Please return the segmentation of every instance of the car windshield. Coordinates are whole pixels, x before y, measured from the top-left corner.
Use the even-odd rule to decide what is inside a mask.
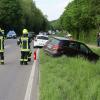
[[[41,36],[37,36],[37,40],[38,39],[48,40],[48,37]]]
[[[55,44],[56,45],[60,43],[60,41],[56,39],[52,39],[51,42],[51,44]]]

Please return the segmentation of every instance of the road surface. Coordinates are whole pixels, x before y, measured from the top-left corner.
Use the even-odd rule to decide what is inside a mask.
[[[26,96],[27,98],[27,93],[26,93],[29,87],[28,87],[30,75],[32,71],[33,66],[34,67],[33,62],[33,60],[27,65],[20,65],[20,48],[17,46],[16,39],[9,39],[5,41],[5,65],[0,65],[0,100],[25,100]],[[34,72],[35,75],[32,77],[34,78],[31,83],[32,83],[31,92],[30,92],[31,94],[28,93],[28,97],[30,94],[30,98],[26,100],[37,100],[38,83],[38,66],[35,67],[37,68],[34,68]],[[37,61],[35,65],[39,65],[38,64]]]

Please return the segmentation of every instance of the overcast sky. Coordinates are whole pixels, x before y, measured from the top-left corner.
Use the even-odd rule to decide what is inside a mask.
[[[58,19],[63,12],[65,7],[66,7],[71,0],[32,0],[35,1],[36,5],[39,9],[42,9],[40,10],[44,13],[43,14],[48,16],[48,20],[50,21],[53,20]]]

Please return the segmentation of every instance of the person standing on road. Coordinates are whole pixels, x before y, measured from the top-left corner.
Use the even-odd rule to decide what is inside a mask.
[[[97,35],[97,46],[100,46],[100,31]]]
[[[67,39],[72,40],[73,40],[73,39],[72,35],[68,33],[66,36]]]
[[[23,29],[23,34],[19,40],[20,41],[21,55],[20,64],[22,65],[23,64],[27,65],[28,63],[28,57],[30,48],[29,45],[28,31],[27,29]]]
[[[2,31],[0,27],[0,64],[2,64],[3,66],[4,62],[4,34],[1,32],[5,32],[3,30]]]

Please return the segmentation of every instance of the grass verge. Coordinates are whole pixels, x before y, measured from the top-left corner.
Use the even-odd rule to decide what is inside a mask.
[[[82,58],[72,58],[64,56],[58,58],[54,58],[50,56],[44,54],[44,53],[41,49],[40,54],[40,100],[100,100],[100,62],[99,60],[96,64],[85,60]]]

